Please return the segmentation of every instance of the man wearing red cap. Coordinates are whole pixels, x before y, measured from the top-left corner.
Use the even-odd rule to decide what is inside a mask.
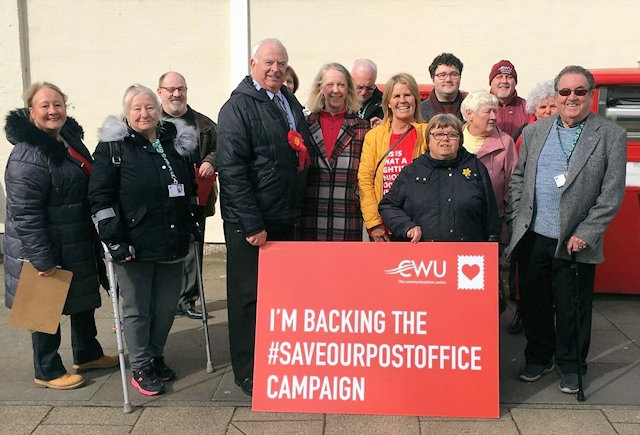
[[[501,130],[511,135],[530,119],[531,115],[526,110],[526,100],[518,96],[515,87],[517,83],[517,73],[512,63],[507,60],[502,60],[493,65],[489,75],[490,93],[496,96],[499,102],[496,126]]]

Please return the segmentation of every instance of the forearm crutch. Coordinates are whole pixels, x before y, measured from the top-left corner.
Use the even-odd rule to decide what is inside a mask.
[[[208,317],[202,277],[202,267],[199,252],[199,242],[196,241],[191,245],[195,252],[197,281],[198,285],[199,295],[201,303],[202,321],[204,331],[207,362],[206,369],[208,373],[212,373],[214,369],[212,361],[212,357],[210,343],[210,339],[208,327]]]
[[[113,259],[106,244],[102,243],[103,248],[107,265],[108,278],[114,316],[114,320],[117,343],[118,354],[123,393],[123,407],[124,413],[131,413],[132,409],[129,397],[128,387],[124,355],[124,348],[122,331],[119,307],[119,302],[118,287],[113,263]]]
[[[573,252],[571,256],[571,267],[574,272],[574,295],[573,299],[576,330],[575,329],[576,337],[576,351],[578,386],[577,401],[581,402],[586,401],[583,386],[582,353],[580,335],[580,304],[579,281],[579,275],[575,252]]]

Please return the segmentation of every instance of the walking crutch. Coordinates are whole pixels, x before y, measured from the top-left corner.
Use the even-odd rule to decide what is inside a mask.
[[[580,305],[579,282],[579,275],[575,252],[572,252],[571,259],[571,268],[574,272],[574,293],[573,298],[575,319],[576,331],[576,351],[578,386],[577,401],[582,402],[586,400],[584,395],[583,382],[581,346],[580,337]]]
[[[114,320],[116,335],[119,360],[119,365],[121,377],[123,393],[123,407],[124,413],[131,413],[132,409],[129,397],[124,355],[124,349],[119,307],[119,302],[118,287],[113,263],[113,259],[105,243],[102,243],[103,249],[105,254],[105,258],[107,262],[107,267],[108,277],[114,315]]]
[[[195,252],[197,281],[198,285],[200,301],[201,301],[202,322],[204,331],[207,362],[206,369],[208,373],[212,373],[214,369],[212,361],[212,357],[210,343],[210,339],[208,327],[208,317],[204,292],[204,288],[202,278],[202,267],[199,252],[199,241],[192,242],[192,248]]]

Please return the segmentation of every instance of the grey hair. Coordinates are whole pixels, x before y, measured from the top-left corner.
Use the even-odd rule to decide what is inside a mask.
[[[286,48],[282,42],[279,39],[275,38],[267,38],[258,42],[254,47],[251,54],[251,59],[256,60],[257,53],[262,45],[266,43],[273,43],[279,45],[280,47],[284,52],[288,60],[288,54]]]
[[[159,119],[159,124],[162,124],[162,108],[157,96],[156,93],[149,88],[138,83],[132,85],[127,88],[123,97],[123,119],[126,119],[126,115],[129,111],[131,107],[133,97],[137,95],[147,95],[151,97],[155,107],[158,113]]]
[[[365,70],[369,70],[373,71],[377,78],[377,66],[372,60],[365,58],[359,58],[361,59],[357,59],[353,62],[352,71],[357,68]]]
[[[491,94],[485,90],[470,92],[461,103],[461,110],[464,120],[467,121],[466,112],[469,111],[474,113],[478,110],[480,106],[485,104],[492,105],[497,107],[499,103],[495,95]]]
[[[539,102],[551,98],[555,98],[555,92],[554,85],[552,80],[548,80],[536,84],[527,97],[526,108],[527,113],[535,113],[536,108]]]

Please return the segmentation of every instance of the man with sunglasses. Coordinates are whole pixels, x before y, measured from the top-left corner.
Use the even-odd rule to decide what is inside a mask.
[[[371,59],[357,59],[353,65],[351,73],[361,107],[358,112],[359,117],[369,121],[373,121],[372,125],[378,120],[382,120],[383,116],[383,112],[381,105],[383,93],[377,87],[375,83],[377,78],[377,66]]]
[[[490,93],[496,96],[499,102],[496,126],[501,130],[512,136],[519,128],[529,120],[532,114],[527,113],[526,108],[526,100],[517,95],[516,87],[518,78],[514,65],[509,60],[502,60],[493,65],[489,75]]]
[[[434,87],[428,98],[421,103],[421,115],[427,123],[434,115],[442,113],[452,113],[459,119],[464,122],[461,110],[461,104],[467,94],[459,91],[463,64],[455,55],[448,53],[442,53],[434,58],[428,69],[430,75],[434,85]]]
[[[587,373],[586,359],[590,343],[595,266],[603,261],[603,234],[619,208],[625,191],[626,153],[626,131],[613,122],[590,112],[595,84],[594,76],[587,69],[572,65],[564,68],[555,78],[554,87],[557,93],[558,115],[540,120],[523,129],[519,160],[511,178],[506,217],[513,231],[507,253],[518,260],[521,295],[521,311],[527,343],[525,350],[526,364],[518,376],[522,381],[533,382],[556,367],[561,377],[560,391],[571,394],[579,392],[579,374]]]
[[[192,109],[187,103],[187,87],[185,78],[179,73],[171,71],[160,76],[157,92],[162,102],[162,115],[164,120],[170,120],[174,118],[180,118],[197,130],[197,154],[193,160],[198,163],[196,178],[199,194],[203,188],[209,191],[206,202],[197,207],[200,213],[196,217],[202,233],[204,235],[206,217],[214,215],[217,196],[216,175],[217,166],[216,149],[217,127],[216,123],[206,116]],[[202,319],[202,312],[194,307],[199,295],[195,253],[191,248],[185,260],[185,266],[183,284],[183,288],[177,304],[176,315],[184,315],[191,319]],[[199,252],[200,264],[202,264],[203,252],[203,240],[199,240]]]

